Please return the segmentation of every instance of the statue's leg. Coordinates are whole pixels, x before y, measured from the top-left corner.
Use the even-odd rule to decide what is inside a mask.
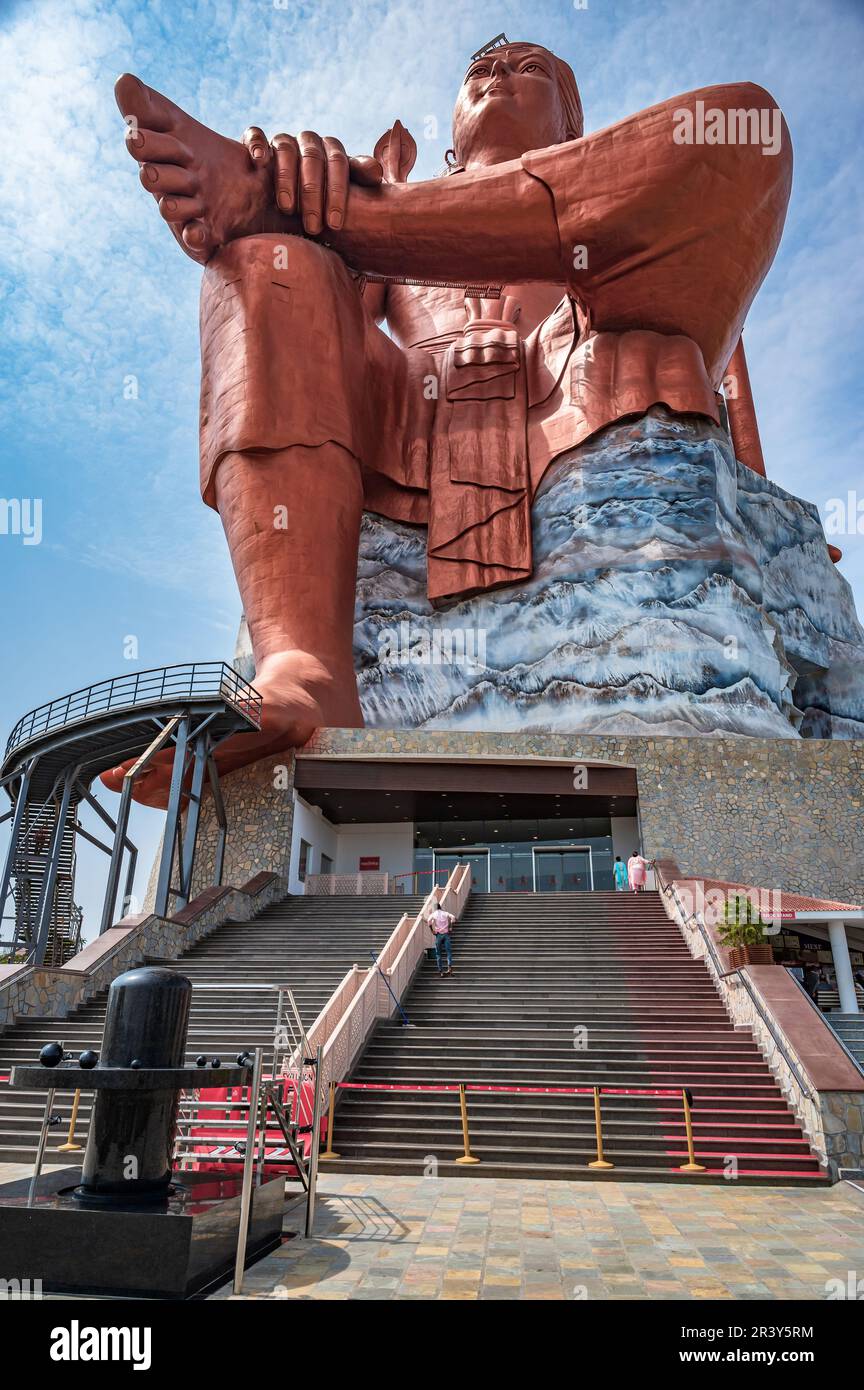
[[[249,452],[228,453],[219,464],[215,479],[217,507],[224,527],[243,604],[255,660],[255,686],[265,700],[265,731],[276,735],[289,734],[293,743],[304,743],[316,726],[357,727],[363,723],[354,675],[352,641],[357,558],[363,493],[358,462],[340,445],[328,442],[317,447],[293,446],[262,455]]]
[[[361,726],[362,719],[353,666],[352,639],[357,559],[363,498],[361,459],[373,463],[380,435],[398,435],[398,414],[390,406],[397,398],[401,353],[374,325],[345,266],[336,255],[300,237],[255,236],[230,244],[208,264],[202,288],[202,363],[201,450],[203,495],[222,519],[244,607],[256,664],[255,685],[265,699],[261,734],[236,736],[218,748],[217,761],[223,773],[306,741],[318,726]],[[136,786],[136,798],[154,805],[165,804],[170,768],[170,755],[158,757]],[[125,766],[104,774],[106,785],[119,790]]]
[[[363,503],[361,460],[372,466],[384,418],[390,373],[375,355],[383,336],[373,323],[341,258],[304,238],[264,235],[235,241],[209,263],[202,287],[202,485],[204,497],[221,515],[243,603],[256,665],[255,685],[264,697],[264,731],[300,745],[318,725],[360,726],[362,719],[353,668],[352,636],[359,529]]]

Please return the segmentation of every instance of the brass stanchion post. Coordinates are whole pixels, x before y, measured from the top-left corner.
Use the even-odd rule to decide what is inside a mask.
[[[76,1089],[74,1093],[69,1128],[66,1142],[62,1145],[58,1146],[58,1152],[66,1152],[79,1151],[84,1147],[74,1142],[80,1098],[80,1089]]]
[[[688,1152],[688,1163],[679,1166],[679,1171],[686,1172],[704,1172],[706,1167],[695,1162],[695,1155],[691,1111],[690,1105],[691,1097],[687,1088],[683,1088],[682,1092]]]
[[[327,1144],[325,1150],[319,1154],[319,1161],[330,1159],[335,1159],[340,1157],[339,1153],[334,1150],[332,1146],[334,1119],[336,1084],[331,1081],[329,1087],[329,1101],[327,1131]]]
[[[615,1165],[604,1158],[602,1134],[602,1126],[600,1096],[600,1087],[594,1086],[594,1107],[596,1142],[597,1158],[587,1166],[594,1169],[610,1169]]]
[[[476,1164],[481,1161],[471,1153],[470,1146],[466,1092],[465,1083],[459,1083],[459,1094],[463,1139],[463,1155],[456,1160],[456,1164],[465,1165]]]

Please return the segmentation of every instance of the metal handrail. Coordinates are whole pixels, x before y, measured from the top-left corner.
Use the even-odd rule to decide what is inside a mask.
[[[250,683],[243,679],[235,669],[224,662],[196,662],[149,669],[107,679],[58,698],[27,713],[16,723],[7,741],[5,756],[35,737],[96,715],[168,699],[192,699],[221,698],[260,727],[262,698]]]
[[[689,920],[695,922],[714,967],[718,980],[724,980],[733,975],[737,975],[762,1021],[768,1030],[777,1048],[785,1060],[805,1099],[812,1100],[812,1093],[804,1078],[799,1064],[791,1055],[778,1034],[770,1017],[755,994],[746,975],[742,971],[741,966],[725,971],[703,920],[698,912],[691,913],[689,918],[674,883],[666,883],[662,870],[656,868],[663,893],[674,899],[682,924],[686,926]]]

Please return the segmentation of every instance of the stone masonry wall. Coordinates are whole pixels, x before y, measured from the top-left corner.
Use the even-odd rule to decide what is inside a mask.
[[[290,750],[241,769],[220,781],[228,826],[222,882],[226,884],[245,883],[260,872],[273,872],[288,878],[293,822],[293,755]],[[218,833],[218,824],[211,794],[205,792],[199,825],[192,893],[193,898],[213,883]],[[143,909],[152,910],[161,851],[161,842],[152,867]]]

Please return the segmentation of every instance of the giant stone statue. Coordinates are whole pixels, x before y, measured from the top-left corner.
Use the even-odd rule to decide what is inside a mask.
[[[536,551],[544,567],[554,516],[538,531],[538,505],[571,461],[623,429],[615,457],[632,445],[634,420],[657,457],[681,437],[709,459],[711,476],[747,477],[777,505],[783,491],[765,481],[740,344],[745,317],[779,245],[791,185],[792,153],[787,126],[769,93],[748,83],[709,87],[671,99],[586,137],[577,83],[568,64],[538,44],[505,42],[474,57],[458,91],[446,177],[408,182],[417,148],[398,120],[369,157],[349,157],[339,140],[307,131],[270,138],[253,126],[239,143],[212,132],[132,75],[116,83],[130,153],[180,248],[202,266],[201,494],[222,519],[244,607],[256,685],[264,699],[264,729],[220,750],[223,770],[306,740],[317,726],[360,726],[381,698],[381,666],[361,709],[352,646],[361,522],[384,531],[388,591],[434,619],[441,614],[525,612],[537,596]],[[730,553],[719,567],[752,606],[766,673],[743,672],[766,706],[755,725],[731,731],[795,734],[801,717],[789,693],[809,657],[794,670],[754,575],[753,544],[729,520],[729,484],[716,483],[716,536],[701,551]],[[652,533],[652,603],[681,600],[657,580],[681,554]],[[668,476],[649,470],[648,494],[670,489],[680,513],[692,471],[685,455]],[[638,532],[646,473],[615,523]],[[839,586],[812,508],[801,524],[818,532],[819,561]],[[413,576],[393,584],[399,548],[412,554]],[[412,717],[406,696],[404,720],[434,727],[434,703]],[[844,598],[847,645],[864,640]],[[494,689],[498,671],[454,697]],[[730,372],[740,385],[725,405],[719,392]],[[568,555],[587,554],[568,522]],[[146,794],[158,800],[163,772],[155,771]],[[584,602],[602,612],[603,594],[595,586]],[[603,670],[603,699],[617,679]]]

